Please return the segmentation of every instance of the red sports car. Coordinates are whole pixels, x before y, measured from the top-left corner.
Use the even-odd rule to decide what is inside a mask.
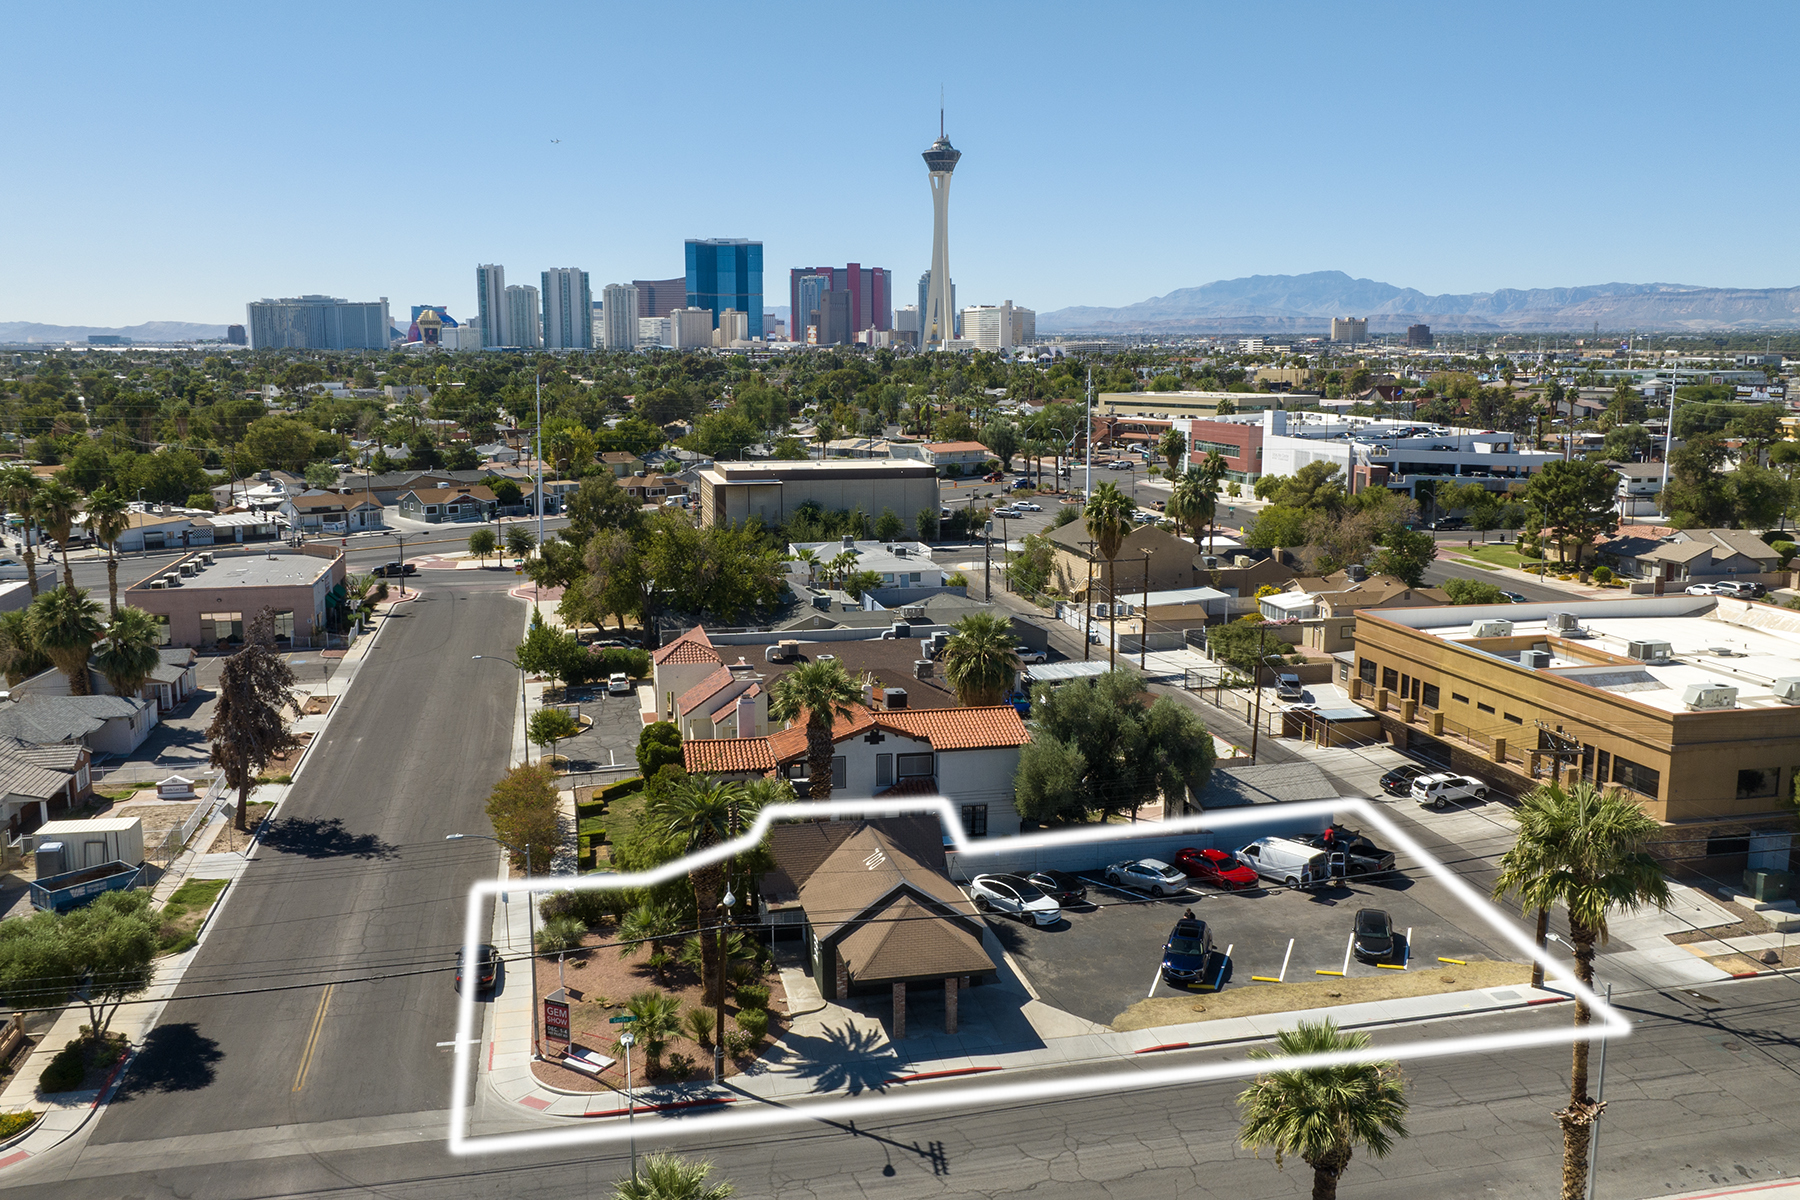
[[[1173,863],[1191,878],[1226,888],[1244,888],[1256,886],[1258,882],[1257,872],[1228,852],[1215,849],[1200,849],[1188,848],[1178,852]]]

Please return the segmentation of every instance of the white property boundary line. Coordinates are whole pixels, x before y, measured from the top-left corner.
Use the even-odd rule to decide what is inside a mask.
[[[1139,829],[1144,837],[1184,831],[1216,832],[1269,820],[1272,808],[1285,817],[1315,817],[1351,813],[1368,822],[1465,903],[1500,936],[1587,1004],[1595,1019],[1584,1032],[1565,1027],[1533,1032],[1476,1035],[1430,1042],[1415,1041],[1338,1054],[1284,1059],[1284,1067],[1305,1068],[1406,1058],[1426,1058],[1532,1047],[1631,1034],[1632,1024],[1580,984],[1561,964],[1540,953],[1526,935],[1365,798],[1339,799],[1219,810]],[[978,1085],[948,1093],[855,1097],[737,1109],[706,1115],[684,1115],[677,1120],[647,1122],[643,1137],[652,1139],[762,1129],[821,1121],[916,1113],[943,1113],[975,1106],[1112,1092],[1254,1075],[1267,1064],[1241,1059],[1229,1062],[1105,1072],[1079,1077],[1045,1071],[1022,1083]],[[531,893],[647,886],[686,876],[692,868],[754,848],[771,825],[780,820],[892,815],[925,812],[938,815],[958,851],[978,858],[1024,847],[1120,841],[1123,830],[1118,825],[1018,836],[970,844],[949,799],[920,799],[899,803],[875,799],[774,805],[762,811],[752,829],[737,839],[643,873],[481,881],[472,888],[465,911],[464,954],[474,962],[483,899],[503,891]],[[458,1004],[447,1149],[457,1156],[623,1143],[632,1133],[625,1122],[479,1137],[465,1135],[473,1083],[474,989],[464,989]]]

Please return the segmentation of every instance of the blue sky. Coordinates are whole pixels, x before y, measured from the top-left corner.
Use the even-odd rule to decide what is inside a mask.
[[[951,197],[951,255],[961,303],[1119,304],[1226,277],[1336,269],[1434,293],[1624,281],[1767,287],[1800,285],[1790,84],[1800,8],[1790,5],[1372,4],[565,4],[50,4],[5,0],[0,15],[15,53],[0,76],[0,118],[12,159],[0,179],[0,319],[117,326],[147,320],[242,321],[245,300],[306,292],[471,309],[477,262],[504,263],[510,281],[533,282],[545,266],[582,266],[603,283],[680,274],[684,237],[746,236],[764,241],[766,303],[786,303],[786,267],[855,261],[892,268],[902,298],[928,263],[932,223],[922,151],[936,134],[940,83],[961,162]]]

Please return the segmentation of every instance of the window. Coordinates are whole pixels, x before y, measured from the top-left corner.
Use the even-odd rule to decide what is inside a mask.
[[[1347,681],[1349,676],[1349,664],[1339,662],[1337,677],[1340,683]]]
[[[439,508],[437,505],[427,505],[424,510],[427,515],[434,515],[438,514]]]
[[[1467,704],[1469,701],[1467,696],[1452,692],[1452,698],[1453,700],[1460,703]]]
[[[1739,769],[1737,776],[1736,794],[1738,799],[1771,797],[1776,794],[1779,772],[1775,769],[1752,769]]]
[[[1749,854],[1749,839],[1741,837],[1716,837],[1707,839],[1705,853],[1708,857],[1717,856]]]
[[[1522,718],[1510,713],[1504,713],[1503,719],[1514,724],[1522,725]]]
[[[1492,706],[1477,702],[1476,706],[1479,711],[1485,713],[1492,715],[1496,710]]]
[[[915,777],[929,777],[935,774],[934,754],[903,754],[898,756],[898,775],[900,779]]]
[[[1397,670],[1393,668],[1383,668],[1381,675],[1381,688],[1392,692],[1398,690],[1398,682],[1399,678]]]
[[[987,833],[987,823],[988,807],[985,803],[977,805],[965,805],[961,807],[961,815],[965,833],[971,837],[985,837]]]
[[[229,642],[241,642],[243,638],[243,622],[241,613],[202,613],[199,618],[200,622],[201,642],[203,646],[212,645]]]
[[[165,614],[153,614],[153,620],[156,630],[155,646],[168,646],[172,644],[172,636],[169,617]]]
[[[1358,664],[1359,676],[1363,682],[1372,686],[1376,683],[1376,674],[1377,668],[1375,662],[1365,658]]]
[[[1660,773],[1656,770],[1649,768],[1615,755],[1613,762],[1613,770],[1612,781],[1640,794],[1651,797],[1657,796],[1660,785]]]
[[[1440,707],[1441,692],[1437,685],[1424,684],[1422,688],[1422,697],[1421,702],[1423,706],[1434,710]]]
[[[876,786],[881,787],[891,786],[894,782],[893,773],[893,756],[889,754],[877,754],[876,759]]]
[[[847,787],[847,759],[843,756],[835,756],[832,760],[832,786],[834,790],[840,790]]]
[[[278,640],[285,639],[291,641],[294,633],[294,615],[291,609],[286,611],[276,612],[273,617],[275,634]]]
[[[1340,626],[1338,635],[1341,640],[1350,640],[1354,638],[1355,627],[1354,623],[1348,623]]]

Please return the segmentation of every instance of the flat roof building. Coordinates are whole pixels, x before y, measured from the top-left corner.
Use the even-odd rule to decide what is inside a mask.
[[[208,648],[241,644],[248,624],[265,606],[275,611],[278,644],[297,646],[317,645],[329,626],[334,629],[344,610],[345,559],[339,548],[313,544],[300,549],[271,547],[254,551],[194,553],[169,563],[163,571],[126,589],[121,600],[150,613],[162,627],[162,645]]]
[[[874,519],[890,509],[912,530],[921,512],[936,515],[939,503],[936,468],[928,463],[887,460],[830,460],[819,462],[762,462],[716,463],[700,472],[700,521],[706,525],[738,524],[754,515],[770,526],[783,522],[800,506],[811,501],[827,512],[860,510]]]

